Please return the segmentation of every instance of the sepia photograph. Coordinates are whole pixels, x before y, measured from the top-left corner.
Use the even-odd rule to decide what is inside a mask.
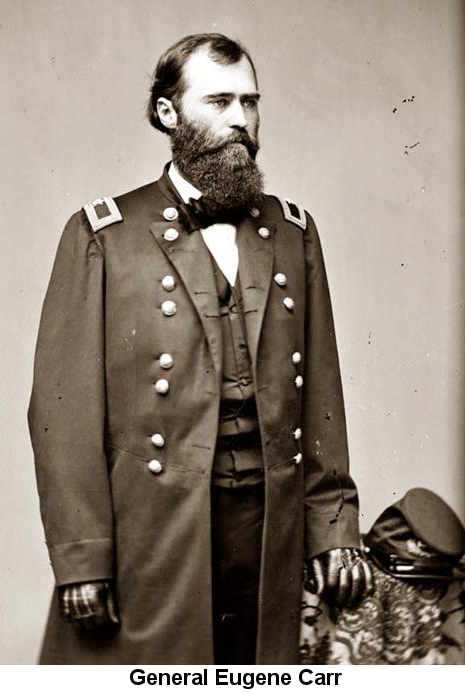
[[[0,491],[0,665],[262,666],[465,665],[465,472],[464,468],[465,264],[465,1],[459,0],[175,0],[0,0],[2,301],[2,485]]]

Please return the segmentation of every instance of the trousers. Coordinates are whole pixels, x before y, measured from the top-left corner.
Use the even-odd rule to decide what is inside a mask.
[[[250,665],[255,663],[258,616],[261,552],[264,509],[264,484],[232,488],[217,486],[211,487],[212,535],[212,581],[214,652],[215,664],[225,664]]]

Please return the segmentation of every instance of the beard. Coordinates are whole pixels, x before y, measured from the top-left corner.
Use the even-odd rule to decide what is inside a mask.
[[[255,161],[259,146],[257,138],[253,138],[244,130],[239,130],[226,138],[214,137],[206,126],[201,126],[187,119],[183,113],[179,113],[177,128],[171,132],[171,142],[173,161],[181,174],[202,193],[202,198],[205,209],[208,214],[219,221],[229,221],[235,217],[240,217],[249,211],[251,207],[260,206],[263,199],[263,176]]]

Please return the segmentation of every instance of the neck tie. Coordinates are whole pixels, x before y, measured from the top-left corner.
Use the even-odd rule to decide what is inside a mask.
[[[196,230],[203,229],[218,223],[237,225],[243,219],[246,214],[246,210],[242,209],[232,210],[225,210],[213,215],[207,211],[203,198],[196,199],[190,198],[188,202],[184,204],[184,208],[187,219],[186,227],[189,232]]]
[[[199,199],[189,198],[189,201],[185,205],[188,213],[194,221],[197,228],[206,228],[219,221],[213,217],[207,212],[204,201],[201,196]]]

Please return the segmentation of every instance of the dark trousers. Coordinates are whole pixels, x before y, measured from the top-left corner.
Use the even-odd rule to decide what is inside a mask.
[[[264,502],[264,485],[261,484],[234,488],[212,486],[212,562],[214,651],[216,664],[255,664],[258,617],[258,605]]]

